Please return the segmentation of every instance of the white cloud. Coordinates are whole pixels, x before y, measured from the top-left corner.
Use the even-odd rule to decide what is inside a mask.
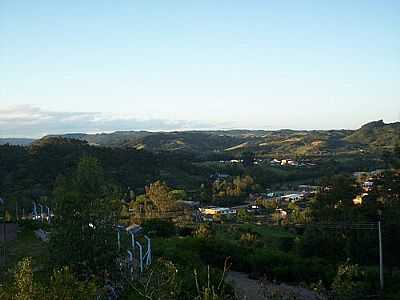
[[[29,105],[21,105],[10,107],[0,107],[0,137],[40,137],[49,134],[75,133],[80,132],[84,133],[91,132],[107,132],[121,130],[148,130],[152,131],[163,130],[167,131],[172,130],[206,129],[216,128],[212,124],[196,121],[172,120],[145,118],[138,118],[134,116],[106,114],[97,112],[72,112],[50,111]]]

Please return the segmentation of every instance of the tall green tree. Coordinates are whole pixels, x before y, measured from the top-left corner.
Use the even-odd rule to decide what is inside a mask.
[[[74,271],[86,276],[108,274],[115,266],[115,260],[117,256],[117,246],[116,235],[114,227],[118,222],[119,203],[116,189],[106,181],[101,167],[96,159],[89,157],[84,157],[79,163],[77,169],[70,178],[58,178],[54,193],[56,205],[55,209],[54,230],[50,239],[52,259],[57,266],[71,266]]]
[[[243,165],[248,167],[253,165],[253,163],[255,159],[255,153],[250,151],[246,151],[241,154],[241,158],[243,161]]]
[[[344,222],[344,218],[349,218],[353,207],[353,199],[361,192],[360,188],[356,183],[354,179],[348,176],[342,175],[337,175],[332,177],[324,179],[321,185],[323,186],[323,190],[317,195],[316,200],[313,204],[313,219],[320,221],[336,221],[340,220]]]

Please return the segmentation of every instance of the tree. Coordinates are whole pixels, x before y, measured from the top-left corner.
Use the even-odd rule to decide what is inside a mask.
[[[364,272],[360,270],[359,266],[350,264],[348,260],[345,264],[339,265],[337,273],[332,284],[332,289],[335,295],[335,299],[342,300],[353,300],[360,299],[364,298],[366,294],[365,285],[366,278]]]
[[[247,222],[251,220],[251,216],[250,215],[245,208],[240,208],[242,209],[238,209],[237,214],[238,221],[239,220],[243,222]]]
[[[255,158],[255,156],[254,152],[248,151],[241,153],[241,158],[243,161],[243,165],[247,167],[252,166]]]
[[[194,233],[195,236],[199,238],[204,238],[202,239],[210,238],[213,234],[213,229],[211,225],[209,224],[202,224],[198,225]]]
[[[398,143],[397,143],[394,149],[394,156],[395,154],[396,159],[400,159],[400,142]]]
[[[180,200],[184,201],[185,200],[187,199],[187,195],[185,191],[186,190],[177,189],[175,190],[170,191],[170,196],[177,201]]]
[[[400,142],[398,143],[397,143],[395,147],[393,152],[394,160],[394,167],[396,168],[400,168]]]
[[[140,295],[140,299],[163,299],[168,300],[179,299],[179,296],[182,291],[182,284],[179,278],[178,268],[170,261],[160,258],[151,265],[142,276],[141,280],[136,281],[128,287],[134,292],[136,297],[130,297],[130,299],[137,299],[136,294]]]
[[[116,235],[114,227],[118,222],[119,202],[115,188],[106,182],[102,169],[96,159],[89,157],[84,157],[79,163],[76,171],[70,178],[58,178],[54,193],[56,206],[55,210],[54,229],[50,242],[52,259],[56,266],[71,266],[74,271],[84,276],[99,275],[112,271],[116,264],[117,248]]]
[[[12,221],[12,217],[9,211],[7,210],[5,210],[4,217],[4,221],[6,222],[10,222]]]
[[[60,270],[54,270],[53,274],[48,280],[46,286],[34,279],[33,274],[31,258],[27,257],[19,261],[17,265],[14,277],[14,281],[9,284],[5,290],[0,287],[0,298],[4,300],[51,300],[55,299],[70,300],[83,300],[98,299],[98,289],[93,280],[86,281],[78,281],[68,267],[61,268]]]
[[[392,153],[386,150],[385,149],[382,153],[382,159],[384,163],[385,168],[388,169],[390,168],[393,162],[393,158]]]
[[[160,214],[170,211],[176,210],[176,196],[175,198],[176,193],[172,192],[170,188],[163,182],[157,181],[153,183],[148,187],[146,187],[146,197],[152,201],[156,207],[156,208]]]
[[[202,203],[211,203],[213,198],[213,187],[211,183],[206,183],[208,184],[201,184],[200,189],[200,198]]]
[[[16,291],[15,300],[28,300],[32,299],[34,289],[33,284],[33,275],[31,262],[31,258],[25,258],[19,262],[15,274],[15,285]]]
[[[316,200],[313,204],[313,218],[316,220],[320,220],[329,221],[341,219],[347,214],[351,213],[351,209],[353,206],[353,199],[360,193],[360,189],[355,182],[353,178],[343,175],[337,175],[323,180],[322,184],[323,190],[317,195]]]
[[[83,300],[90,299],[98,299],[98,288],[93,280],[85,281],[78,281],[74,275],[68,267],[65,267],[58,270],[53,271],[53,275],[51,277],[49,286],[46,292],[48,299]]]

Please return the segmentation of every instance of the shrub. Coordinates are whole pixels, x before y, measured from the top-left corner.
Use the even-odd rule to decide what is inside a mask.
[[[348,260],[346,263],[339,265],[337,273],[332,284],[332,289],[336,299],[341,300],[354,300],[363,298],[365,295],[365,288],[366,290],[365,281],[365,273],[360,269],[358,265],[352,265]]]
[[[254,245],[257,240],[258,236],[259,235],[252,233],[249,232],[241,234],[240,238],[240,242],[245,245],[248,246]]]
[[[207,224],[200,224],[196,229],[195,231],[195,235],[197,238],[201,238],[205,239],[211,237],[213,233],[211,225]]]
[[[151,219],[146,221],[141,225],[146,233],[153,236],[166,237],[170,237],[176,234],[176,229],[175,225],[171,222],[160,219]]]
[[[278,248],[283,251],[285,252],[289,252],[290,251],[294,248],[295,242],[293,237],[280,237],[278,241]]]

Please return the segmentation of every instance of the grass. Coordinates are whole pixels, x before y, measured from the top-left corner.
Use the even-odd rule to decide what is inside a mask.
[[[275,248],[279,248],[282,240],[289,239],[294,239],[297,235],[288,231],[283,228],[272,226],[249,224],[232,225],[224,224],[216,225],[216,237],[222,240],[239,241],[242,234],[248,232],[252,233],[257,235],[257,240],[261,242],[263,245],[268,246]]]

